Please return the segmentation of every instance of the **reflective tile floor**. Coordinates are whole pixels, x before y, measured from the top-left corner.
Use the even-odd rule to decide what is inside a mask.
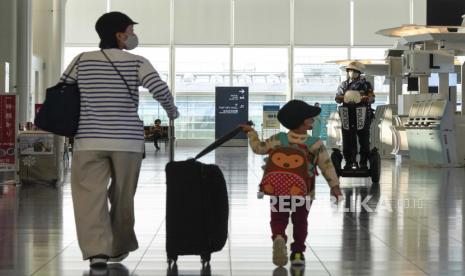
[[[0,188],[0,275],[42,275],[46,276],[63,275],[308,275],[465,275],[465,261],[463,214],[465,207],[465,169],[418,168],[405,162],[400,166],[391,160],[383,160],[381,182],[375,186],[360,180],[344,181],[345,201],[337,206],[330,202],[329,189],[321,175],[317,179],[317,198],[310,211],[305,270],[294,270],[289,267],[278,269],[271,263],[271,245],[269,225],[269,205],[266,199],[260,200],[256,198],[257,185],[261,176],[262,157],[255,155],[244,148],[222,148],[204,157],[201,161],[220,164],[227,180],[230,199],[230,234],[225,248],[212,256],[211,266],[202,270],[198,256],[181,256],[176,268],[168,272],[164,247],[165,239],[165,185],[164,166],[167,161],[167,155],[163,148],[160,152],[149,151],[144,162],[136,196],[136,231],[141,247],[119,265],[111,265],[107,271],[90,271],[87,262],[82,261],[76,238],[69,180],[69,174],[65,184],[57,188],[42,185],[4,186]],[[195,155],[201,148],[179,148],[175,159],[180,160]]]

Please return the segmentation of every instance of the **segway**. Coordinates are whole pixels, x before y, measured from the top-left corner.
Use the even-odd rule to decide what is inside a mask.
[[[360,93],[357,91],[348,91],[345,96],[343,105],[339,107],[339,113],[342,123],[340,128],[351,131],[352,131],[355,136],[357,130],[361,130],[366,127],[367,113],[370,111],[368,106],[360,103],[361,99]],[[376,147],[369,152],[367,168],[361,168],[357,166],[347,167],[342,168],[342,164],[343,156],[340,149],[334,148],[331,155],[331,159],[336,170],[338,177],[359,177],[361,178],[370,177],[373,183],[379,183],[381,171],[381,160],[380,155]]]
[[[343,156],[340,150],[336,148],[333,148],[333,152],[331,155],[331,159],[335,167],[338,177],[370,177],[373,183],[379,183],[381,171],[380,164],[381,164],[380,155],[376,147],[371,150],[369,155],[368,160],[369,165],[367,169],[356,167],[352,167],[348,169],[343,169],[341,165],[342,164]]]

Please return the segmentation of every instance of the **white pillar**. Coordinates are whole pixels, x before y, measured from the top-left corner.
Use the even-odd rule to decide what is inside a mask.
[[[1,20],[0,29],[1,36],[0,43],[0,62],[4,63],[5,62],[9,62],[9,81],[8,86],[10,92],[15,92],[16,75],[15,70],[16,70],[17,56],[16,52],[17,38],[17,31],[16,26],[17,22],[16,17],[16,0],[0,0],[0,16]]]
[[[398,104],[398,99],[401,94],[402,96],[403,90],[403,81],[402,77],[396,77],[395,80],[395,100],[394,104]]]
[[[295,98],[294,83],[294,47],[292,46],[291,45],[288,49],[288,56],[289,60],[288,67],[288,90],[289,92],[287,93],[288,97],[287,100],[291,100]]]
[[[428,84],[428,76],[420,76],[419,78],[418,76],[419,86],[419,93],[421,94],[425,94],[429,93]]]
[[[398,95],[402,95],[402,59],[399,57],[394,57],[390,56],[389,58],[388,56],[388,68],[389,86],[390,84],[389,93],[389,104],[397,104],[398,102]],[[376,90],[375,93],[376,95]]]
[[[45,86],[48,87],[54,85],[59,79],[61,75],[64,55],[63,51],[64,45],[65,14],[65,0],[53,0],[52,13],[52,23],[51,44],[49,50],[49,60],[47,61],[48,67],[48,75],[47,82]]]
[[[295,39],[294,34],[295,29],[294,20],[295,16],[294,12],[295,4],[294,0],[291,0],[290,3],[291,6],[290,11],[290,44],[288,50],[288,91],[287,96],[288,94],[288,100],[294,99],[295,97],[294,84],[294,43]]]
[[[19,122],[24,123],[33,119],[30,112],[32,108],[29,104],[30,91],[31,85],[31,71],[32,49],[32,7],[31,0],[17,0],[17,78],[17,83],[16,87],[19,98]]]
[[[465,116],[465,61],[462,65],[461,70],[461,89],[462,93],[461,106],[461,112],[462,116]]]
[[[9,88],[10,82],[10,66],[8,62],[0,62],[0,93],[9,93],[10,91],[10,86]]]
[[[391,76],[391,78],[389,82],[389,104],[398,104],[398,96],[401,95],[402,95],[402,88],[403,90],[402,83],[402,78],[400,77],[395,77]],[[376,96],[376,92],[375,90],[375,94]]]
[[[389,82],[389,96],[388,98],[389,104],[394,104],[398,101],[395,99],[396,95],[395,78],[393,77],[392,76]],[[376,90],[375,93],[376,95]]]
[[[438,92],[441,97],[445,99],[449,99],[449,73],[440,73],[438,74],[439,78]]]

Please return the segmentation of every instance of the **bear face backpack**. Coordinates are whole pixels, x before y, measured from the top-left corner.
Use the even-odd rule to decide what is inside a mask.
[[[309,152],[310,147],[319,139],[315,137],[309,137],[304,144],[289,144],[288,138],[286,133],[282,132],[278,134],[282,145],[274,149],[270,152],[265,165],[263,177],[260,186],[260,191],[266,195],[275,196],[303,196],[307,195],[308,191],[313,189],[315,173],[316,156],[312,156]]]

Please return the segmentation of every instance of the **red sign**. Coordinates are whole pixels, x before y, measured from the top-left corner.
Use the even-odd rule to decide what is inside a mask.
[[[16,121],[16,95],[4,95],[0,95],[0,171],[5,170],[15,170],[16,157],[15,153],[16,135],[17,124]]]

